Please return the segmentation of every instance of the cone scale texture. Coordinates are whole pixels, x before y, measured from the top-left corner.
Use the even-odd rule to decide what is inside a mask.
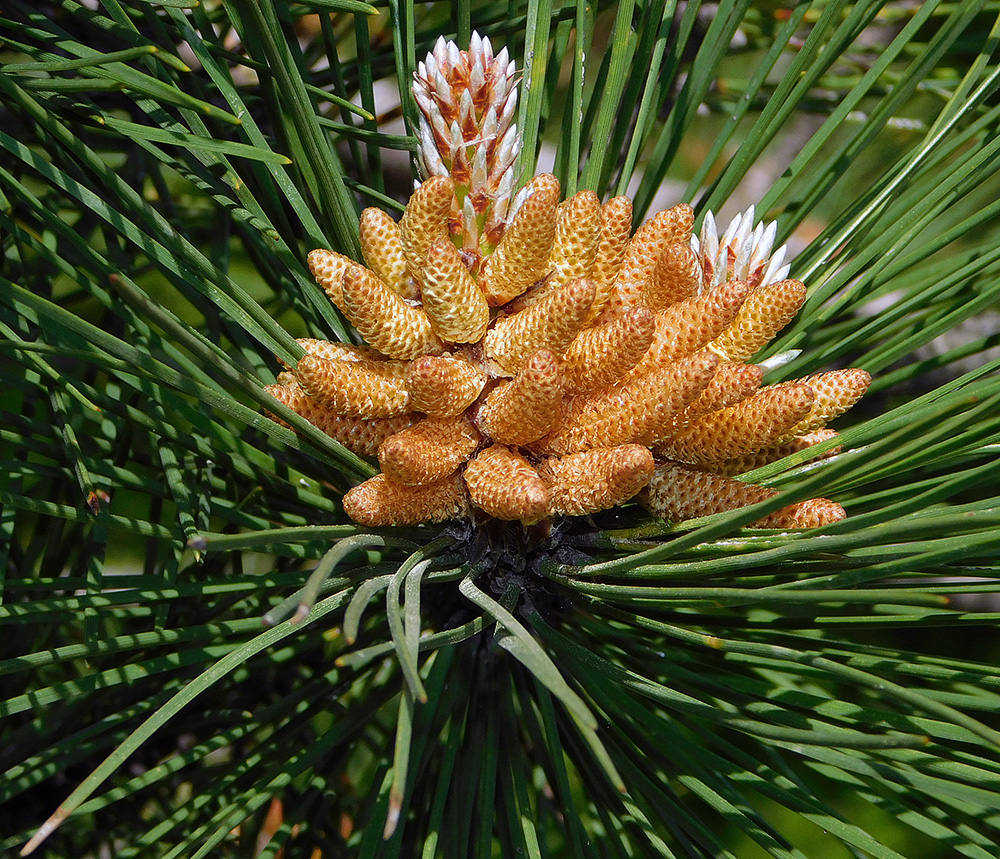
[[[419,157],[423,177],[398,223],[379,209],[365,209],[359,224],[364,265],[326,249],[312,250],[308,262],[315,279],[367,344],[359,347],[313,339],[299,341],[307,355],[282,373],[268,393],[357,454],[378,457],[381,473],[347,492],[345,513],[367,527],[413,524],[474,516],[532,523],[555,517],[589,515],[638,499],[654,514],[677,522],[771,499],[776,491],[736,480],[733,476],[835,437],[825,424],[857,403],[871,380],[864,370],[839,370],[761,388],[763,372],[751,359],[796,315],[806,296],[804,284],[789,278],[783,247],[774,250],[775,224],[756,224],[752,207],[719,234],[710,212],[695,235],[693,210],[684,203],[656,214],[632,233],[632,203],[624,196],[603,202],[587,189],[562,202],[556,177],[540,173],[515,195],[514,166],[521,143],[512,119],[517,99],[515,65],[475,33],[468,52],[442,40],[418,67],[413,91],[421,113]],[[844,518],[843,507],[827,499],[811,499],[783,508],[753,524],[773,528],[815,527]]]

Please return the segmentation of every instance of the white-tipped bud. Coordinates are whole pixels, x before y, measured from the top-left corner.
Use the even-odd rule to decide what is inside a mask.
[[[754,224],[755,207],[751,205],[744,214],[742,220],[740,221],[738,230],[734,234],[735,240],[742,244],[746,242],[752,232]]]
[[[485,147],[479,146],[476,149],[472,164],[471,184],[473,188],[485,187],[487,183],[488,179],[487,160]]]
[[[512,170],[508,170],[503,176],[497,186],[497,191],[494,206],[494,216],[497,221],[502,222],[507,220],[507,214],[514,181],[514,174]]]
[[[475,117],[475,108],[471,93],[467,90],[464,90],[459,101],[459,121],[463,127],[468,123],[474,121]]]
[[[459,208],[464,212],[466,197],[471,198],[477,230],[461,237],[461,247],[473,248],[486,230],[489,235],[486,247],[499,240],[513,184],[507,176],[520,151],[521,145],[513,119],[517,103],[515,71],[505,48],[495,57],[489,40],[473,33],[468,51],[461,51],[455,43],[439,39],[432,53],[419,63],[413,86],[415,99],[423,117],[418,131],[420,160],[427,175],[449,176],[454,179]],[[463,215],[463,219],[471,228],[472,222]],[[494,210],[499,205],[502,214],[498,216]]]
[[[740,279],[755,288],[777,282],[785,278],[789,268],[783,265],[786,250],[784,245],[771,253],[777,232],[776,222],[754,224],[755,207],[751,206],[733,219],[720,239],[714,217],[710,211],[705,213],[700,240],[692,237],[691,246],[701,263],[704,274],[703,289],[707,289],[731,279]]]
[[[420,153],[428,176],[449,176],[449,171],[441,158],[437,148],[433,133],[425,121],[421,119],[419,132],[420,140]]]
[[[462,148],[465,143],[461,128],[457,121],[453,121],[450,128],[450,141],[452,156],[453,158]]]
[[[491,172],[491,178],[497,178],[512,165],[520,150],[521,140],[515,123],[504,135],[494,155],[494,162]]]
[[[442,64],[447,61],[448,53],[448,44],[443,36],[439,36],[433,49],[433,56]]]
[[[466,197],[463,202],[462,214],[463,216],[463,249],[467,251],[474,252],[478,250],[479,240],[479,227],[477,214],[470,198]]]
[[[717,229],[713,213],[710,211],[706,211],[704,219],[701,234],[701,244],[703,256],[714,260],[718,253],[719,243]]]
[[[423,64],[424,68],[421,74],[425,81],[431,82],[441,71],[441,65],[436,57],[433,53],[427,55]],[[418,70],[421,68],[418,65]]]
[[[521,188],[514,197],[510,206],[507,219],[508,224],[511,222],[531,192],[530,185]]]
[[[518,92],[516,88],[512,88],[503,105],[501,116],[500,114],[499,124],[502,129],[509,127],[515,127],[510,125],[517,105],[518,96]]]
[[[436,140],[447,142],[450,138],[450,133],[447,122],[442,114],[435,105],[432,109],[429,115]]]
[[[433,109],[433,102],[426,90],[421,84],[418,78],[413,88],[414,96],[418,106],[422,114],[421,120],[427,122],[426,117]]]
[[[483,143],[488,145],[491,140],[496,136],[498,129],[498,125],[497,114],[495,106],[491,104],[484,115],[481,125],[481,139]]]
[[[748,262],[753,247],[751,234],[752,220],[745,218],[733,241],[729,246],[734,259],[732,266],[732,275],[737,278],[745,277]]]
[[[442,104],[450,106],[454,104],[454,98],[451,86],[443,73],[439,71],[431,79],[434,86],[435,92]]]
[[[782,245],[772,255],[761,281],[761,285],[765,285],[777,282],[785,278],[790,268],[783,265],[786,254],[786,246]]]
[[[766,359],[757,362],[757,366],[761,367],[765,373],[785,365],[789,363],[800,355],[803,350],[795,349],[791,349],[773,355]]]
[[[777,230],[777,225],[776,221],[772,221],[767,226],[763,234],[761,239],[757,244],[755,256],[759,256],[761,261],[768,258],[771,254]]]
[[[481,63],[477,62],[472,66],[470,73],[470,91],[478,95],[480,91],[486,83],[485,71]]]

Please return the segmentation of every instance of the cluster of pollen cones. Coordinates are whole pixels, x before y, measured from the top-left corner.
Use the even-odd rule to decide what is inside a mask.
[[[786,278],[782,248],[772,253],[774,226],[754,225],[753,209],[736,219],[720,237],[709,215],[698,238],[692,236],[693,210],[682,204],[660,213],[632,232],[632,205],[626,196],[602,201],[586,189],[561,202],[557,178],[541,173],[511,200],[513,160],[520,148],[512,118],[513,66],[475,34],[469,52],[442,41],[419,67],[414,90],[422,112],[421,155],[427,178],[416,188],[399,223],[377,208],[365,209],[359,228],[365,266],[327,249],[310,252],[309,265],[317,281],[369,345],[357,346],[319,340],[299,340],[306,354],[268,389],[272,395],[360,456],[377,456],[382,472],[349,491],[343,501],[348,516],[367,526],[413,524],[475,515],[533,523],[553,517],[588,515],[636,498],[655,514],[675,522],[769,499],[775,491],[737,480],[734,476],[834,437],[825,424],[848,409],[865,393],[871,377],[864,370],[847,369],[762,387],[762,368],[747,362],[795,316],[806,295],[802,283]],[[785,507],[754,524],[763,528],[813,527],[843,518],[843,507],[824,498]]]

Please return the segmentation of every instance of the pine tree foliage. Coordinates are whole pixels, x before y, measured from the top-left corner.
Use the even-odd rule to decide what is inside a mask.
[[[1000,4],[996,0],[724,2],[522,0],[415,4],[401,0],[10,2],[0,18],[0,598],[0,853],[30,847],[48,856],[290,856],[785,857],[995,857],[1000,849],[999,679],[995,668],[1000,566],[998,359],[1000,107]],[[376,470],[265,393],[281,365],[302,355],[296,336],[351,340],[350,328],[309,276],[305,253],[321,246],[358,258],[358,213],[369,204],[399,212],[411,189],[417,110],[408,89],[417,62],[441,34],[466,45],[474,29],[509,49],[521,69],[522,181],[546,157],[564,190],[633,195],[637,217],[680,201],[729,215],[754,202],[796,249],[791,273],[810,288],[805,308],[771,348],[770,381],[851,365],[873,374],[872,391],[839,435],[840,453],[811,464],[797,453],[748,475],[782,493],[752,507],[678,524],[656,521],[636,505],[557,524],[548,536],[487,522],[364,531],[343,516],[341,495]],[[843,503],[849,518],[813,532],[772,532],[743,527],[783,505],[820,494]]]

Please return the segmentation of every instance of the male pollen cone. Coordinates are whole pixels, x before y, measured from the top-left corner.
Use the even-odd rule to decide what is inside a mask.
[[[482,515],[530,524],[554,517],[590,515],[628,502],[639,493],[652,513],[674,521],[728,510],[773,497],[775,492],[731,477],[783,458],[829,455],[836,434],[825,425],[855,405],[872,380],[864,369],[834,370],[763,387],[764,365],[748,363],[797,313],[807,296],[804,284],[790,278],[785,246],[774,248],[778,225],[757,222],[753,206],[736,216],[722,232],[709,211],[695,236],[693,209],[683,202],[646,219],[633,234],[633,203],[623,195],[602,202],[593,190],[582,190],[562,202],[557,177],[543,172],[516,189],[521,141],[515,121],[518,74],[505,49],[494,55],[489,40],[473,33],[467,51],[441,38],[414,74],[413,94],[418,108],[418,160],[423,175],[399,221],[377,208],[364,209],[359,226],[363,265],[329,249],[312,250],[307,261],[316,280],[366,345],[303,338],[297,341],[304,354],[293,368],[286,363],[266,392],[356,454],[377,457],[383,472],[347,492],[345,513],[364,527],[409,525]],[[786,507],[754,523],[759,527],[816,527],[844,517],[839,503],[812,498]]]

